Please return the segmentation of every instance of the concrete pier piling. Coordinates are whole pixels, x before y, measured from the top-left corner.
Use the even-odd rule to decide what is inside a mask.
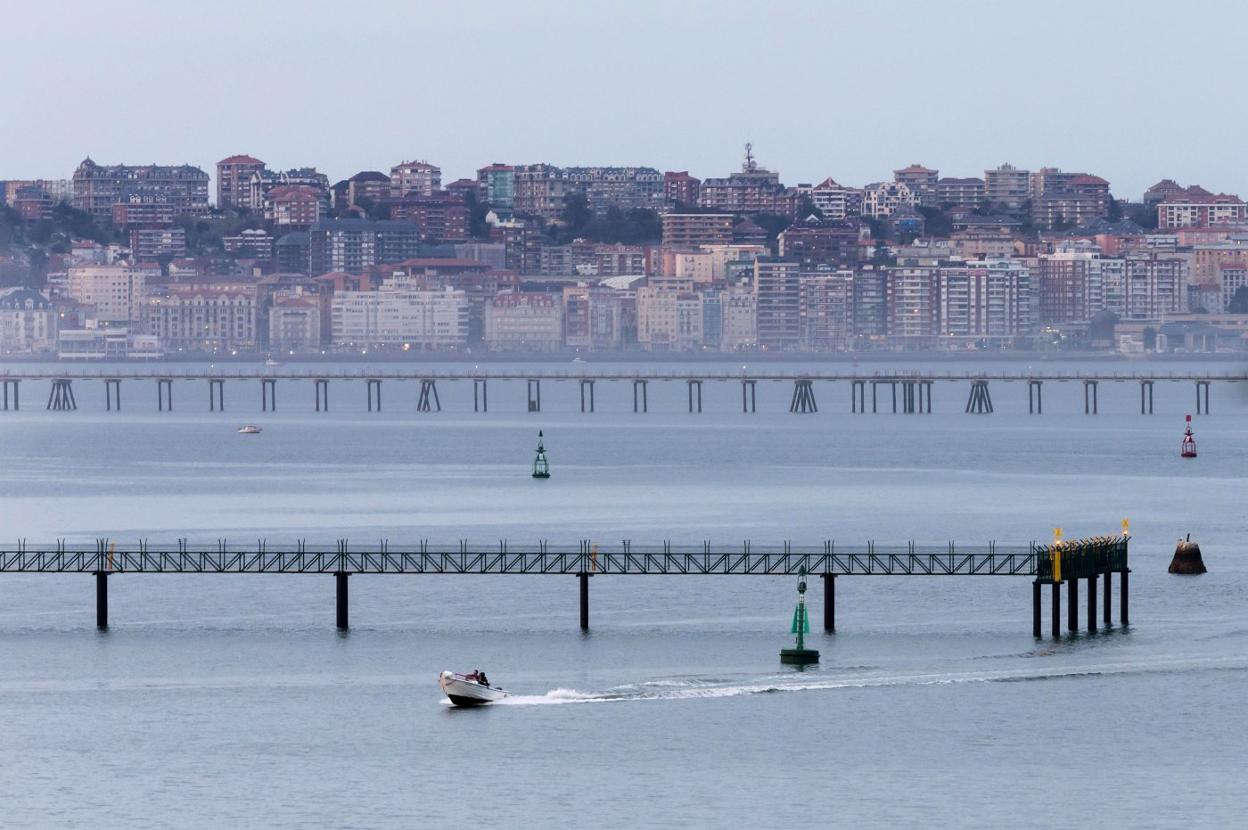
[[[315,412],[329,412],[329,397],[328,393],[329,383],[328,379],[318,378],[314,381]]]
[[[210,411],[224,411],[224,379],[216,378],[210,378],[208,381],[208,391]]]
[[[441,411],[441,407],[435,380],[426,378],[421,380],[421,384],[417,407],[418,412],[426,413],[430,412]]]
[[[52,381],[52,385],[46,410],[55,411],[72,411],[77,409],[76,402],[72,387],[72,380],[67,378],[57,378]]]
[[[689,413],[702,413],[702,381],[699,379],[687,379],[688,395],[688,409]]]
[[[591,413],[595,412],[594,379],[582,379],[579,384],[580,388],[580,411],[583,413]]]
[[[1153,414],[1153,393],[1154,381],[1150,380],[1142,380],[1140,383],[1140,415]]]
[[[1067,625],[1068,631],[1074,633],[1078,631],[1078,596],[1079,592],[1078,585],[1079,581],[1078,578],[1070,578],[1066,579],[1068,595],[1067,600],[1068,604],[1067,611]]]
[[[156,382],[157,386],[158,400],[158,411],[173,411],[172,384],[173,382],[171,378],[158,378]]]
[[[1040,580],[1034,580],[1032,583],[1032,605],[1033,637],[1038,638],[1042,638],[1042,615],[1041,611],[1042,597],[1042,589]]]
[[[589,595],[588,580],[592,574],[583,571],[576,574],[579,585],[579,623],[582,631],[587,631],[589,628]]]
[[[1029,378],[1028,383],[1029,409],[1029,414],[1043,414],[1042,405],[1042,397],[1043,381]]]
[[[1198,380],[1196,383],[1196,414],[1201,415],[1208,415],[1210,412],[1209,400],[1210,388],[1210,382],[1206,380]],[[1202,403],[1202,393],[1203,395],[1203,406]]]
[[[374,397],[375,399],[375,411],[381,412],[382,406],[381,387],[382,383],[381,379],[375,378],[368,378],[366,382],[367,406],[369,412],[374,412]]]
[[[12,399],[12,410],[17,411],[20,409],[19,404],[19,387],[20,381],[15,379],[4,379],[0,384],[3,388],[2,403],[2,411],[9,411],[10,407],[10,395]]]
[[[756,381],[752,379],[742,380],[742,409],[743,413],[756,413]]]
[[[528,394],[527,409],[528,412],[537,413],[541,411],[541,380],[537,378],[529,378],[527,381],[527,396]]]
[[[98,629],[108,629],[108,573],[103,571],[94,572],[96,592],[96,625]]]
[[[648,412],[648,391],[647,386],[649,382],[645,379],[633,379],[633,409],[634,413],[644,413]]]
[[[798,379],[795,383],[789,411],[793,413],[804,414],[816,413],[818,409],[813,390],[813,382],[808,379]]]
[[[481,378],[473,378],[473,392],[474,412],[488,412],[488,383],[487,379]]]
[[[346,572],[335,572],[336,616],[336,627],[341,630],[349,629],[349,585],[348,580],[350,574]]]
[[[268,378],[261,378],[262,411],[276,411],[276,393],[277,383],[276,379]]]
[[[830,633],[835,632],[836,585],[836,575],[825,573],[820,575],[824,585],[824,600],[823,607],[824,631]]]
[[[965,411],[969,414],[990,414],[994,411],[987,380],[973,380]]]
[[[1084,390],[1084,396],[1085,414],[1098,414],[1098,381],[1094,380],[1085,380],[1083,384]]]

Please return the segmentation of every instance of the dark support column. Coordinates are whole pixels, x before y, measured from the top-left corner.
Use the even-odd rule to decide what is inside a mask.
[[[1129,584],[1128,580],[1129,574],[1129,570],[1122,570],[1120,580],[1120,618],[1121,624],[1125,626],[1129,624]]]
[[[830,633],[835,631],[836,575],[825,573],[820,575],[824,583],[824,605],[823,609],[824,625],[824,631]]]
[[[1087,631],[1092,632],[1097,631],[1098,624],[1097,613],[1097,576],[1094,574],[1088,577],[1087,620]]]
[[[101,571],[94,572],[96,587],[96,619],[97,629],[108,629],[108,573]]]
[[[1067,627],[1070,632],[1078,632],[1078,578],[1067,578],[1068,603],[1067,614]]]
[[[579,582],[579,599],[580,627],[583,631],[589,629],[589,596],[588,581],[590,574],[586,572],[581,572],[577,574]]]
[[[335,572],[336,594],[336,625],[338,629],[345,630],[349,628],[349,599],[348,578],[350,574],[346,572]]]
[[[1040,638],[1042,634],[1041,597],[1041,584],[1038,580],[1034,580],[1032,594],[1033,610],[1033,637]]]
[[[1103,615],[1103,624],[1108,628],[1112,623],[1112,609],[1111,604],[1112,592],[1112,571],[1107,571],[1104,575],[1102,611]]]
[[[1051,585],[1051,633],[1053,638],[1060,638],[1061,634],[1060,621],[1060,592],[1061,584],[1054,581]]]

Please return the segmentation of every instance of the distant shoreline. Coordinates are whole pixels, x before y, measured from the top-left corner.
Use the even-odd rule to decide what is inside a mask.
[[[1222,363],[1248,361],[1248,354],[1230,353],[1181,353],[1126,355],[1114,352],[970,352],[966,353],[916,352],[806,353],[766,352],[734,353],[666,352],[519,353],[465,352],[378,352],[365,356],[347,353],[281,355],[277,362],[290,364],[323,363],[366,364],[490,363],[497,364],[532,363],[622,363],[645,364],[703,363],[710,364],[772,363],[885,364],[924,362],[948,363],[1071,362],[1105,361],[1127,363],[1170,362],[1199,362]],[[41,363],[71,366],[107,363],[113,364],[224,363],[250,364],[263,362],[269,357],[261,352],[243,355],[180,354],[148,359],[98,360],[68,360],[46,355],[0,355],[0,363]]]

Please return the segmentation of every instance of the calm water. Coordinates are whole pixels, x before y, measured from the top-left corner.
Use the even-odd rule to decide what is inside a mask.
[[[1101,415],[1083,416],[1081,386],[1047,384],[1044,417],[1026,416],[1026,386],[994,384],[994,416],[965,416],[966,386],[937,385],[934,416],[850,416],[848,389],[817,385],[818,415],[788,414],[789,385],[759,384],[759,414],[742,416],[736,384],[706,384],[703,415],[686,414],[684,384],[651,384],[649,415],[633,415],[628,384],[598,384],[596,415],[581,415],[575,385],[545,385],[541,415],[523,413],[524,384],[492,384],[489,415],[471,413],[471,387],[441,386],[442,414],[416,414],[417,386],[386,383],[384,413],[366,414],[363,385],[335,383],[332,414],[312,414],[310,385],[281,383],[278,413],[260,413],[258,387],[229,384],[226,413],[208,413],[204,383],[177,384],[175,413],[155,413],[155,385],[126,383],[125,413],[104,413],[102,386],[78,385],[78,413],[42,412],[47,387],[24,383],[22,413],[0,413],[0,537],[243,540],[534,540],[735,541],[1028,542],[1062,526],[1067,536],[1112,532],[1129,516],[1133,533],[1132,627],[1051,642],[1031,639],[1029,579],[841,578],[836,636],[813,635],[824,661],[805,673],[778,666],[794,599],[792,578],[595,578],[591,584],[591,634],[577,630],[577,587],[572,577],[352,577],[352,631],[335,633],[330,577],[122,576],[111,578],[111,631],[95,632],[90,577],[0,575],[0,824],[17,827],[422,826],[459,819],[506,827],[776,827],[804,821],[861,826],[1240,826],[1248,807],[1241,771],[1248,752],[1248,569],[1244,558],[1248,396],[1237,388],[1214,386],[1212,416],[1196,418],[1200,459],[1179,460],[1178,441],[1194,395],[1189,385],[1158,385],[1155,416],[1139,417],[1136,385],[1101,384]],[[438,698],[437,671],[480,666],[521,697],[483,711],[454,711]],[[1165,574],[1175,537],[1192,532],[1212,572],[1196,579]],[[538,427],[545,429],[555,477],[534,483],[527,472]],[[261,423],[262,436],[236,435],[241,422]]]

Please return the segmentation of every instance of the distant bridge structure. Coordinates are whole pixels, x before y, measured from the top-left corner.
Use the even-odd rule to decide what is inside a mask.
[[[817,385],[849,384],[852,413],[930,414],[933,410],[933,389],[937,384],[962,385],[967,389],[966,414],[989,414],[995,411],[990,384],[1027,383],[1029,414],[1042,415],[1044,384],[1082,383],[1085,415],[1099,414],[1099,384],[1138,384],[1141,414],[1153,414],[1154,386],[1159,383],[1191,384],[1195,391],[1195,414],[1209,414],[1211,385],[1248,383],[1247,373],[1129,373],[1085,372],[1022,373],[1010,372],[887,372],[868,374],[858,372],[718,371],[703,372],[571,371],[447,370],[431,371],[393,370],[371,371],[344,369],[339,371],[182,369],[175,372],[146,367],[132,370],[91,371],[7,370],[0,372],[0,412],[20,409],[21,382],[50,383],[45,410],[64,412],[79,409],[74,384],[103,383],[106,411],[122,410],[122,382],[155,384],[157,411],[173,411],[173,383],[204,382],[210,411],[225,411],[225,385],[251,384],[259,389],[263,412],[278,409],[278,384],[308,384],[313,388],[310,400],[315,412],[329,412],[331,383],[355,382],[364,384],[369,412],[382,412],[382,383],[419,383],[418,413],[433,413],[443,410],[437,384],[472,384],[473,412],[489,412],[489,383],[523,382],[526,390],[523,412],[542,412],[542,383],[572,383],[580,386],[580,412],[591,413],[596,409],[595,385],[599,383],[631,384],[633,413],[648,413],[650,383],[674,383],[686,385],[688,413],[701,413],[703,383],[740,384],[742,413],[756,413],[759,382],[790,384],[789,411],[796,414],[817,413]]]

